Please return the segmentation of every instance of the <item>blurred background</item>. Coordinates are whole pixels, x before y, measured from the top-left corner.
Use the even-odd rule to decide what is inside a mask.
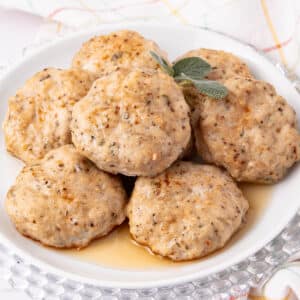
[[[98,25],[134,21],[156,23],[179,24],[206,27],[223,32],[253,45],[262,50],[272,58],[289,67],[290,71],[300,73],[300,0],[178,0],[43,0],[0,0],[0,37],[2,41],[0,49],[0,65],[6,65],[13,61],[21,55],[25,47],[34,47],[60,36],[66,35],[79,30],[84,30]]]

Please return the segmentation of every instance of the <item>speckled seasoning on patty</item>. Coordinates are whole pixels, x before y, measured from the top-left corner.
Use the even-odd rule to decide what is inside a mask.
[[[111,173],[119,173],[130,176],[153,176],[163,171],[168,167],[181,155],[188,145],[191,134],[189,115],[189,108],[185,101],[181,90],[172,78],[160,70],[143,70],[139,69],[133,70],[121,69],[96,80],[87,96],[80,101],[74,107],[71,125],[72,133],[72,141],[79,152],[94,162],[99,168]]]
[[[95,77],[86,71],[80,70],[66,70],[49,68],[37,73],[32,77],[17,91],[16,95],[10,98],[8,110],[4,124],[5,139],[7,150],[13,155],[27,163],[31,163],[43,157],[48,151],[71,142],[70,123],[73,105],[86,95]]]
[[[84,157],[77,153],[72,145],[66,145],[48,152],[44,158],[34,164],[24,167],[7,194],[6,203],[6,210],[12,221],[20,233],[40,242],[45,245],[61,248],[75,247],[79,248],[86,247],[91,240],[108,234],[115,226],[119,225],[125,220],[126,193],[119,178],[97,169],[94,164]]]
[[[300,159],[300,139],[295,112],[285,99],[277,94],[273,86],[265,82],[247,78],[236,77],[228,80],[224,83],[230,92],[227,98],[219,101],[202,95],[197,103],[200,114],[200,118],[195,128],[196,145],[199,153],[205,161],[224,167],[238,181],[265,183],[274,183],[281,179],[292,165]]]
[[[240,226],[248,208],[248,203],[241,191],[229,175],[215,166],[201,165],[190,162],[177,162],[163,173],[153,178],[145,177],[138,177],[127,208],[127,214],[129,219],[130,233],[137,242],[150,248],[153,252],[170,258],[176,261],[188,260],[198,258],[208,254],[224,246],[231,236]]]
[[[143,68],[158,69],[159,66],[149,53],[151,50],[167,60],[167,54],[153,41],[146,39],[141,35],[135,31],[121,30],[106,35],[96,36],[85,42],[79,51],[75,55],[72,62],[72,66],[75,68],[81,68],[89,71],[101,76],[112,72],[119,68],[129,68],[133,70],[137,68]]]

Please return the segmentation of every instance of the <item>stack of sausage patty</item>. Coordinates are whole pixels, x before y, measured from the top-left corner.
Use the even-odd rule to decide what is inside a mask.
[[[156,53],[166,64],[170,64],[167,54],[154,42],[146,39],[138,33],[126,30],[92,38],[85,43],[74,57],[69,70],[53,68],[44,69],[33,76],[9,100],[9,107],[4,125],[7,150],[26,164],[7,194],[6,209],[11,219],[20,233],[46,245],[62,248],[85,247],[93,240],[106,235],[128,217],[131,236],[139,243],[148,247],[155,253],[177,261],[199,258],[222,247],[238,229],[245,219],[249,204],[235,181],[269,184],[279,181],[291,166],[300,159],[300,138],[297,128],[295,112],[269,83],[255,79],[246,64],[232,54],[218,50],[202,49],[190,51],[176,60],[189,57],[199,57],[211,65],[211,72],[205,77],[223,84],[228,90],[227,97],[218,100],[202,93],[193,85],[181,85],[162,69],[150,53]],[[133,190],[126,194],[123,182],[126,175],[136,178]],[[202,162],[195,162],[194,156],[201,156]]]

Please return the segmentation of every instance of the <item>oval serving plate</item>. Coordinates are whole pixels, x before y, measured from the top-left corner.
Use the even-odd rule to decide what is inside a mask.
[[[197,260],[192,263],[175,267],[171,266],[152,269],[117,269],[81,261],[45,247],[18,234],[6,215],[4,208],[5,194],[23,165],[5,152],[3,132],[0,132],[0,197],[1,201],[0,214],[0,241],[10,247],[29,262],[56,274],[85,283],[118,288],[146,288],[177,284],[198,279],[226,269],[253,254],[274,238],[287,224],[295,214],[300,205],[300,199],[298,195],[300,178],[300,165],[295,166],[286,178],[274,186],[271,197],[261,215],[250,229],[226,250],[203,259]],[[68,68],[72,57],[84,41],[95,35],[105,34],[115,30],[124,29],[131,29],[136,30],[148,38],[155,40],[162,48],[168,52],[171,60],[189,50],[202,47],[220,49],[234,53],[247,62],[256,78],[266,80],[274,85],[279,94],[285,97],[300,117],[300,103],[299,95],[289,80],[270,62],[251,47],[217,33],[202,29],[183,27],[154,26],[137,24],[121,24],[123,25],[104,26],[92,31],[77,34],[46,46],[23,60],[7,73],[0,81],[0,120],[2,124],[7,107],[7,100],[25,80],[41,69],[50,66]]]

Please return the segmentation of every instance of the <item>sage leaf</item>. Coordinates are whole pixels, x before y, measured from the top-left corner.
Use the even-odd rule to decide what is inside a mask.
[[[204,94],[210,97],[217,99],[221,99],[226,97],[228,93],[228,92],[227,88],[218,82],[217,81],[207,80],[192,80],[192,81],[194,85],[200,93]]]
[[[156,52],[150,51],[150,54],[152,57],[161,67],[166,73],[173,77],[174,75],[174,71],[172,67],[170,66],[169,65],[166,60],[155,53]]]
[[[162,68],[165,72],[171,76],[181,85],[187,85],[191,84],[195,86],[199,92],[213,98],[217,99],[221,99],[227,96],[228,92],[227,88],[218,82],[210,80],[203,79],[211,70],[211,66],[205,61],[198,57],[191,57],[182,59],[176,62],[173,67],[168,64],[166,60],[165,60],[154,52],[150,50],[150,54],[153,58]]]
[[[178,61],[173,65],[174,75],[175,78],[181,76],[181,74],[184,74],[194,80],[196,80],[203,79],[210,71],[211,73],[211,66],[204,60],[198,57],[188,57],[182,59]]]

